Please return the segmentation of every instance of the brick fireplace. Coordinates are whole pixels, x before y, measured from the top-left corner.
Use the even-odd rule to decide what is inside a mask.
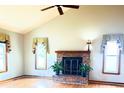
[[[62,83],[73,84],[87,84],[88,82],[88,77],[84,78],[82,77],[80,72],[79,69],[81,63],[85,64],[89,64],[90,60],[90,51],[55,51],[56,54],[57,52],[57,60],[58,62],[62,62],[62,65],[64,69],[62,72],[62,74],[58,76],[53,76],[53,79],[56,81],[58,81]]]

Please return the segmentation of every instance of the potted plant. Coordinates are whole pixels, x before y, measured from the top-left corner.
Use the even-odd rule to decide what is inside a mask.
[[[63,69],[62,66],[61,62],[55,62],[54,65],[51,66],[51,68],[52,68],[55,73],[56,71],[56,75],[59,75],[61,70]]]
[[[79,71],[80,70],[81,71],[81,75],[84,77],[87,77],[88,73],[92,70],[93,70],[91,66],[87,64],[81,64]]]

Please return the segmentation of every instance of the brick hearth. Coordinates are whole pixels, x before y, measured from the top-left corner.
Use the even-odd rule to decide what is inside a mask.
[[[55,75],[54,74],[53,79],[55,82],[56,82],[70,84],[76,84],[83,85],[88,84],[88,78],[85,78],[81,76],[67,75],[57,75],[59,76]]]

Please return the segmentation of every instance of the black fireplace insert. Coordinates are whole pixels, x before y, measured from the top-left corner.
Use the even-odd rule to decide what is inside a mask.
[[[81,73],[79,69],[80,66],[83,62],[83,58],[81,57],[63,57],[62,62],[63,69],[62,74],[67,75],[81,75]]]

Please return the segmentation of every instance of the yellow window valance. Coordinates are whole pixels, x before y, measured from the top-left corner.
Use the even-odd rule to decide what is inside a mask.
[[[38,43],[40,44],[44,44],[46,47],[47,52],[49,53],[48,40],[48,38],[33,38],[33,43],[32,46],[34,55],[36,51],[36,47]]]
[[[6,43],[6,48],[7,52],[10,52],[11,50],[10,42],[10,38],[9,35],[2,33],[0,33],[0,42]]]

